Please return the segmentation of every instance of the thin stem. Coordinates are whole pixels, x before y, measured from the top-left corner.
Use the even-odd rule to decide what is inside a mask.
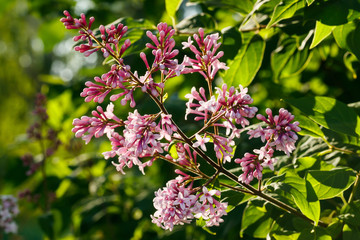
[[[350,150],[344,149],[339,148],[333,145],[326,140],[325,137],[322,137],[322,139],[328,146],[329,148],[330,149],[321,153],[323,155],[330,152],[337,151],[347,154],[351,154],[358,155],[357,153]]]
[[[202,186],[206,186],[205,187],[208,185],[218,176],[219,172],[220,171],[216,171],[213,175],[213,176],[209,178],[207,182]]]
[[[260,178],[258,181],[258,191],[261,192],[262,186],[262,181]]]
[[[339,196],[341,199],[344,205],[347,205],[348,204],[345,198],[343,193],[342,192]]]
[[[238,192],[240,192],[253,195],[252,193],[246,190],[232,186],[221,182],[219,184],[223,186]]]
[[[353,201],[354,197],[359,185],[360,175],[360,173],[357,173],[355,182],[351,193],[348,200],[348,203],[351,203]]]
[[[43,157],[41,165],[41,172],[43,180],[43,192],[44,208],[44,212],[47,212],[50,208],[48,198],[48,187],[47,182],[46,165],[46,160],[47,160],[45,147],[42,136],[39,141],[40,141],[41,152],[42,152]]]

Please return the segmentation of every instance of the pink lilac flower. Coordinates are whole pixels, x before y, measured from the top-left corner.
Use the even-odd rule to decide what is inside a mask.
[[[110,138],[115,128],[122,126],[124,124],[123,121],[113,114],[114,105],[111,102],[107,107],[106,112],[103,111],[102,107],[98,106],[96,111],[92,111],[93,117],[84,116],[79,119],[77,118],[73,120],[74,127],[72,130],[75,134],[76,137],[81,137],[88,144],[93,136],[98,138],[105,134]]]
[[[122,136],[116,133],[112,133],[110,140],[112,144],[112,151],[102,153],[106,159],[117,156],[119,161],[112,163],[116,168],[119,171],[124,174],[123,168],[126,167],[130,168],[134,165],[138,166],[140,171],[144,174],[144,168],[151,165],[156,159],[158,154],[164,153],[164,149],[170,144],[168,143],[163,143],[159,141],[164,137],[160,134],[164,131],[161,127],[161,124],[156,124],[155,119],[155,115],[140,115],[136,109],[134,113],[130,113],[126,121],[124,121],[124,128]],[[141,158],[150,158],[150,160],[142,163]],[[170,115],[165,115],[168,119],[169,121],[171,117]],[[164,127],[167,123],[165,120]]]
[[[158,127],[161,129],[160,134],[160,139],[164,138],[168,141],[170,142],[171,141],[171,137],[176,130],[177,130],[177,127],[173,124],[171,120],[172,116],[171,114],[165,115],[167,114],[161,113],[161,120]]]
[[[200,147],[203,151],[207,151],[205,143],[209,142],[210,140],[210,138],[202,137],[198,134],[196,134],[195,137],[197,141],[191,146],[196,147]]]
[[[152,49],[152,55],[155,57],[152,66],[150,67],[147,59],[145,54],[143,53],[140,54],[141,59],[143,60],[148,70],[151,68],[162,71],[168,78],[180,75],[180,71],[182,70],[183,66],[178,64],[178,60],[173,58],[178,55],[179,51],[176,49],[174,49],[175,45],[175,40],[172,38],[176,31],[169,26],[165,23],[158,23],[157,28],[159,37],[157,38],[151,31],[147,31],[146,34],[152,41],[154,43],[147,43],[145,47]]]
[[[192,182],[186,187],[184,183],[189,178],[188,174],[187,176],[179,176],[175,179],[168,182],[165,187],[155,192],[154,205],[156,212],[151,217],[153,222],[164,229],[172,231],[175,225],[182,225],[185,223],[189,223],[195,218],[201,218],[206,221],[206,226],[217,226],[224,220],[220,218],[226,214],[227,203],[221,203],[212,196],[216,195],[220,196],[220,192],[217,190],[209,190],[204,186],[200,192],[196,194],[195,190],[192,187],[194,182]]]
[[[167,155],[169,159],[178,163],[181,165],[186,166],[196,166],[197,164],[197,154],[196,152],[191,150],[190,146],[188,144],[184,144],[180,142],[179,142],[174,146],[176,146],[177,158],[175,159],[169,155]]]
[[[127,27],[120,23],[116,26],[112,24],[109,28],[105,28],[102,24],[99,29],[101,35],[99,39],[95,41],[96,37],[91,29],[92,23],[96,20],[91,16],[87,22],[86,17],[83,13],[80,19],[73,18],[68,11],[64,11],[65,18],[61,18],[60,22],[61,21],[67,29],[79,29],[79,35],[73,38],[74,41],[87,41],[87,44],[81,44],[75,47],[75,51],[80,51],[78,52],[83,53],[86,57],[99,50],[101,50],[105,59],[111,54],[120,60],[126,49],[130,47],[131,44],[129,39],[124,40],[122,45],[120,45],[122,38],[127,31]],[[100,41],[102,45],[97,45]]]
[[[183,178],[176,178],[178,179],[171,180],[165,185],[167,186],[155,192],[155,197],[153,201],[156,211],[153,216],[151,214],[152,222],[158,226],[164,229],[172,231],[175,225],[182,225],[185,223],[190,223],[194,217],[191,210],[197,199],[196,195],[193,194],[192,189],[192,184],[187,187],[186,188],[182,182]]]
[[[94,79],[96,83],[88,81],[84,84],[88,87],[84,89],[80,96],[85,97],[85,101],[88,102],[92,100],[96,102],[102,103],[107,95],[114,90],[122,90],[122,92],[118,94],[112,95],[110,98],[111,101],[114,101],[121,97],[125,95],[124,99],[121,103],[124,105],[128,100],[132,100],[130,106],[134,107],[136,105],[131,93],[130,99],[126,99],[126,95],[133,91],[127,88],[129,80],[130,74],[123,69],[118,67],[120,66],[113,64],[111,69],[108,73],[104,74],[100,77],[95,77]]]
[[[203,195],[200,198],[200,202],[213,204],[213,200],[214,200],[212,196],[215,195],[220,196],[220,191],[215,189],[209,191],[205,186],[203,186],[202,191]]]
[[[296,132],[300,132],[299,122],[296,121],[292,123],[294,119],[294,115],[293,115],[285,109],[281,108],[278,115],[273,116],[271,109],[267,108],[266,111],[268,118],[260,114],[256,115],[258,119],[266,123],[268,125],[263,129],[260,125],[257,129],[248,131],[250,138],[254,137],[255,138],[260,137],[263,142],[266,140],[270,147],[275,147],[277,150],[285,152],[288,156],[295,148],[295,143],[298,138]]]
[[[214,148],[217,158],[223,160],[223,162],[230,162],[233,155],[234,138],[239,138],[240,134],[243,130],[237,128],[235,123],[241,125],[243,128],[250,124],[249,119],[254,117],[257,111],[257,108],[248,106],[254,101],[247,93],[248,90],[240,85],[238,91],[233,87],[228,89],[227,85],[223,84],[222,88],[216,88],[216,95],[213,96],[208,100],[206,96],[204,88],[200,88],[198,92],[194,87],[191,89],[191,93],[184,96],[190,100],[186,104],[187,108],[185,118],[186,119],[189,114],[196,114],[195,121],[203,120],[205,124],[209,123],[208,128],[213,126],[225,129],[226,137],[210,133],[214,141]],[[201,141],[197,140],[196,145],[200,147]],[[201,146],[205,146],[203,143]]]
[[[235,144],[231,137],[225,137],[213,134],[212,134],[214,146],[215,154],[216,152],[216,157],[219,159],[223,159],[223,163],[230,162],[231,162],[231,158],[233,157],[233,150],[232,146],[236,145]]]
[[[217,101],[226,109],[225,117],[229,119],[230,121],[234,120],[237,124],[241,124],[242,127],[249,125],[249,121],[245,118],[253,118],[258,110],[256,107],[249,107],[249,104],[253,104],[253,100],[248,93],[247,95],[248,89],[239,84],[239,91],[233,87],[228,88],[226,84],[223,84],[221,88],[215,88],[218,95]]]
[[[14,197],[10,195],[1,195],[0,198],[0,231],[4,231],[6,233],[17,233],[18,226],[17,225],[14,220],[14,216],[15,217],[18,215],[19,211],[17,203],[17,198]]]
[[[182,65],[184,66],[188,66],[191,68],[185,68],[180,72],[184,74],[187,73],[198,72],[203,75],[205,79],[213,80],[215,76],[219,69],[223,69],[227,70],[226,64],[219,61],[219,58],[225,54],[221,51],[217,52],[221,44],[218,41],[220,38],[218,33],[213,34],[204,36],[204,29],[200,28],[199,31],[199,35],[195,34],[194,33],[193,38],[198,46],[196,47],[194,46],[190,36],[187,42],[183,42],[183,49],[189,48],[195,55],[195,59],[190,58],[185,55]]]
[[[274,150],[272,148],[268,147],[261,147],[263,148],[253,150],[255,154],[245,153],[244,157],[240,159],[239,158],[235,159],[235,163],[239,163],[241,165],[243,173],[239,176],[238,180],[246,184],[249,184],[255,177],[259,180],[263,179],[262,178],[262,173],[263,167],[268,167],[273,170],[273,164],[275,161],[274,157],[273,159],[273,154]]]
[[[216,195],[220,198],[220,191],[214,189],[209,191],[205,186],[204,186],[198,196],[201,196],[197,205],[193,208],[193,212],[196,218],[202,217],[204,221],[205,219],[206,221],[206,226],[208,227],[215,226],[219,226],[219,224],[224,220],[220,217],[222,217],[228,213],[226,211],[228,203],[226,202],[220,202],[216,200],[213,196]],[[198,203],[202,202],[201,204]]]

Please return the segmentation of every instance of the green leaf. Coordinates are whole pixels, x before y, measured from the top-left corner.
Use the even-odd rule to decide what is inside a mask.
[[[333,198],[349,188],[355,181],[356,175],[351,169],[334,169],[330,171],[309,170],[305,177],[309,183],[310,183],[315,191],[317,196],[320,200]]]
[[[283,0],[276,6],[274,10],[270,21],[267,26],[267,28],[271,27],[272,25],[277,23],[282,20],[285,19],[293,17],[293,16],[297,10],[303,7],[304,7],[304,1],[302,0]]]
[[[288,78],[296,75],[302,72],[306,67],[310,61],[312,56],[312,52],[309,52],[309,46],[308,48],[307,46],[302,49],[296,48],[295,51],[290,57],[284,67],[281,71],[280,76],[280,78]]]
[[[304,229],[303,228],[301,232],[292,232],[286,231],[282,232],[278,232],[272,235],[276,240],[286,240],[290,239],[303,240],[312,240],[310,239],[317,240],[329,240],[333,239],[331,237],[324,228],[320,227],[314,227],[316,228],[311,227],[313,228],[308,228]]]
[[[360,133],[360,118],[356,114],[354,110],[343,103],[333,98],[316,96],[317,97],[306,97],[297,99],[287,100],[288,103],[297,108],[301,111],[311,119],[320,125],[324,127],[340,133],[342,133],[357,137],[359,137]]]
[[[242,238],[244,233],[245,232],[253,237],[258,238],[265,238],[270,231],[274,220],[271,217],[271,215],[264,206],[262,207],[256,205],[251,202],[250,201],[244,211],[242,218],[242,224],[240,234]]]
[[[222,61],[224,61],[230,59],[234,59],[238,51],[242,45],[242,40],[241,33],[239,32],[237,27],[230,27],[222,29],[222,37],[223,41],[221,46],[223,53],[224,51],[224,56],[222,57]]]
[[[255,196],[248,194],[243,193],[234,191],[230,189],[228,189],[226,190],[221,192],[221,197],[222,201],[224,201],[228,203],[228,205],[227,212],[228,212],[232,211],[235,207],[242,204],[255,197]]]
[[[320,203],[317,197],[315,192],[310,183],[303,179],[297,176],[291,175],[286,174],[285,178],[282,185],[281,184],[281,189],[291,194],[295,203],[303,214],[314,221],[316,225],[319,220],[320,216]]]
[[[216,22],[213,16],[209,14],[205,13],[201,13],[201,14],[194,15],[183,19],[176,25],[177,29],[181,30],[185,32],[196,33],[196,29],[197,29],[201,27],[207,29],[214,29],[216,25]]]
[[[351,226],[350,226],[347,224],[345,224],[343,228],[342,239],[345,240],[360,240],[360,232],[358,228]]]
[[[340,0],[334,0],[330,1],[317,1],[309,7],[304,9],[305,16],[305,20],[316,20],[326,25],[336,26],[340,25],[345,24],[359,18],[360,14],[360,2],[357,0],[348,0],[344,1]]]
[[[55,235],[54,226],[54,217],[52,213],[50,212],[42,215],[38,217],[39,224],[42,230],[50,239],[54,239]]]
[[[358,42],[360,38],[360,23],[359,21],[355,21],[339,26],[337,26],[333,31],[333,33],[335,40],[339,46],[340,47],[349,51],[354,54],[357,58],[359,61],[360,59],[360,47],[358,43]]]
[[[277,191],[281,190],[285,193],[290,194],[292,198],[296,205],[304,215],[311,219],[316,223],[319,221],[320,215],[320,203],[318,199],[314,190],[309,182],[302,178],[297,175],[294,170],[288,169],[284,174],[277,176],[273,177],[266,182],[266,184],[274,187]]]
[[[177,11],[180,6],[182,2],[182,0],[165,0],[166,10],[166,11],[170,17],[174,19]]]
[[[335,28],[334,26],[330,26],[323,24],[319,21],[316,21],[315,31],[314,35],[310,48],[311,49],[315,47],[322,41],[331,34],[334,28]]]
[[[291,232],[287,231],[285,232],[277,232],[272,235],[273,238],[277,240],[298,240],[299,238],[300,232]]]
[[[258,35],[254,35],[251,39],[249,43],[242,46],[234,60],[229,64],[229,68],[226,72],[224,76],[224,82],[229,86],[236,86],[240,84],[245,87],[249,85],[252,81],[260,68],[262,62],[265,49],[265,43],[263,39]]]
[[[300,130],[299,135],[308,135],[314,137],[324,137],[324,134],[320,128],[318,124],[317,124],[309,118],[302,115],[297,115],[294,119],[300,123],[299,126],[301,128],[301,132]]]
[[[299,174],[299,172],[306,170],[330,170],[334,168],[334,166],[330,164],[325,163],[325,162],[312,157],[304,157],[296,159],[296,167],[295,171]]]
[[[357,71],[354,67],[355,64],[359,62],[358,61],[355,55],[349,52],[347,52],[344,56],[343,61],[344,59],[344,64],[349,71],[351,72],[353,80],[357,78]]]
[[[306,0],[306,1],[309,7],[315,0]]]
[[[255,1],[251,0],[240,0],[242,1],[236,0],[217,0],[215,1],[205,1],[206,7],[214,7],[218,8],[223,9],[227,8],[232,10],[233,11],[239,12],[243,14],[247,14],[248,13],[253,9]]]
[[[296,40],[293,38],[285,38],[281,43],[279,47],[274,50],[271,55],[271,67],[273,71],[274,80],[278,80],[281,72],[289,60],[296,50],[297,48],[296,44]]]
[[[341,208],[340,215],[337,217],[342,220],[346,223],[353,226],[359,227],[360,225],[360,201],[358,200],[345,205],[342,209]]]
[[[68,91],[64,91],[61,95],[59,95],[55,98],[48,100],[47,105],[47,113],[49,117],[48,122],[50,125],[56,129],[60,129],[63,122],[67,115],[71,115],[70,114],[73,110],[72,97],[72,93],[70,90],[66,90]]]

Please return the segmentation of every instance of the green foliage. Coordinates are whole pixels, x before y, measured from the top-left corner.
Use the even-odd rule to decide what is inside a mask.
[[[261,65],[265,48],[265,43],[261,36],[257,35],[251,36],[245,36],[249,39],[242,39],[243,44],[233,61],[229,63],[229,70],[227,70],[224,76],[224,81],[227,85],[232,86],[237,86],[240,84],[246,87],[251,83],[259,69]],[[242,75],[237,73],[242,72]]]
[[[310,183],[316,193],[317,197],[321,200],[326,199],[330,199],[335,197],[342,193],[350,187],[355,181],[355,173],[350,169],[333,169],[330,171],[318,170],[314,170],[308,171],[305,177],[306,181]]]
[[[19,199],[20,213],[18,218],[20,239],[119,239],[193,239],[323,239],[360,239],[360,196],[358,188],[360,165],[359,73],[360,69],[360,2],[356,0],[331,0],[327,1],[309,0],[248,0],[240,1],[182,0],[90,1],[92,5],[82,6],[79,1],[63,1],[59,2],[18,0],[14,1],[0,1],[1,6],[0,75],[1,82],[0,163],[0,194],[17,194],[27,189],[31,190],[31,201]],[[235,189],[244,190],[240,185],[220,174],[215,187],[222,190],[221,201],[228,202],[228,215],[220,227],[206,228],[201,220],[190,226],[178,226],[171,234],[156,227],[148,216],[154,212],[152,200],[157,189],[174,176],[173,169],[168,163],[157,160],[144,176],[132,169],[124,176],[117,174],[110,160],[105,161],[99,153],[111,150],[111,146],[97,139],[85,146],[81,140],[75,139],[71,131],[73,119],[89,114],[96,104],[85,103],[79,95],[85,82],[104,73],[112,63],[109,59],[102,61],[101,54],[86,59],[68,51],[71,34],[65,31],[59,20],[62,16],[61,11],[67,9],[76,15],[82,11],[97,18],[94,24],[123,23],[130,28],[123,41],[128,37],[133,45],[125,52],[124,60],[141,74],[146,70],[138,56],[141,51],[150,52],[144,47],[147,40],[146,31],[156,31],[156,24],[162,20],[175,25],[176,50],[182,48],[181,43],[203,26],[206,33],[219,33],[223,43],[219,50],[224,51],[222,59],[230,69],[219,74],[213,84],[218,85],[224,82],[231,86],[246,85],[261,113],[267,108],[291,107],[301,129],[296,151],[289,156],[279,157],[274,171],[264,170],[263,182],[252,183],[252,187],[282,202],[307,217],[311,222],[274,206],[259,197]],[[22,164],[21,156],[31,152],[38,162],[44,156],[42,144],[50,144],[50,140],[35,142],[26,137],[26,128],[37,120],[32,113],[36,91],[49,96],[46,108],[49,119],[43,129],[44,135],[50,128],[55,130],[62,144],[53,155],[46,158],[45,176],[39,171],[30,176],[26,175],[27,168]],[[186,134],[192,134],[198,126],[183,119],[185,111],[184,96],[194,86],[203,86],[201,76],[195,74],[171,79],[164,89],[170,94],[165,104]],[[259,142],[249,142],[244,133],[236,146],[235,159],[260,146]],[[135,97],[141,111],[156,111],[155,105],[140,95]],[[225,164],[237,178],[242,172],[237,163]],[[127,117],[129,107],[115,104],[119,115]],[[16,235],[4,234],[5,239],[19,239]],[[176,158],[177,153],[173,144],[169,153]],[[48,193],[54,193],[57,197],[51,200]],[[179,63],[184,55],[179,54]],[[44,207],[48,201],[50,208]]]

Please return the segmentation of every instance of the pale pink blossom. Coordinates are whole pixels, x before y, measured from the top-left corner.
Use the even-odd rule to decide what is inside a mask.
[[[205,144],[210,141],[210,138],[204,137],[202,137],[198,134],[196,134],[195,137],[197,141],[193,144],[193,147],[198,148],[196,147],[200,147],[203,151],[207,151],[206,146]]]
[[[0,231],[4,231],[6,233],[17,233],[18,227],[14,219],[19,213],[19,210],[17,202],[17,198],[16,198],[11,195],[1,195],[0,198]]]
[[[221,51],[217,52],[221,44],[222,43],[218,42],[220,38],[218,33],[213,34],[205,36],[204,33],[204,29],[200,28],[198,32],[200,35],[194,34],[192,38],[196,41],[197,47],[192,43],[194,43],[191,39],[191,37],[189,37],[187,42],[183,42],[183,49],[189,48],[195,55],[194,59],[185,56],[182,65],[186,67],[180,72],[183,74],[189,73],[198,72],[203,75],[205,79],[213,80],[218,70],[222,69],[227,70],[228,68],[225,63],[220,62],[219,59],[225,54]]]
[[[226,212],[227,204],[226,202],[222,203],[214,199],[214,195],[220,196],[220,191],[214,189],[210,191],[204,186],[198,194],[192,187],[193,185],[192,181],[188,186],[185,186],[185,181],[189,179],[189,175],[179,176],[175,179],[168,182],[165,187],[155,192],[155,197],[153,201],[156,212],[151,217],[153,222],[164,229],[172,231],[175,225],[182,225],[185,223],[189,223],[195,218],[201,218],[206,221],[206,226],[218,226],[223,220],[221,217],[227,214]]]
[[[73,122],[74,127],[72,130],[75,134],[76,137],[81,137],[88,144],[93,136],[98,138],[105,134],[110,138],[114,130],[114,129],[123,125],[123,121],[120,119],[113,113],[114,106],[111,102],[107,107],[106,111],[103,111],[102,107],[98,106],[96,111],[92,111],[93,117],[84,116],[79,119],[74,119]]]
[[[264,140],[268,141],[270,147],[274,147],[278,150],[285,152],[288,156],[295,148],[295,143],[298,138],[296,132],[300,132],[299,122],[296,121],[292,123],[294,119],[294,115],[293,115],[285,109],[281,108],[278,115],[273,116],[272,111],[269,107],[266,111],[268,118],[260,114],[257,115],[257,118],[267,124],[266,128],[260,128],[253,130],[249,132],[250,137],[261,137],[261,139],[264,143]]]

